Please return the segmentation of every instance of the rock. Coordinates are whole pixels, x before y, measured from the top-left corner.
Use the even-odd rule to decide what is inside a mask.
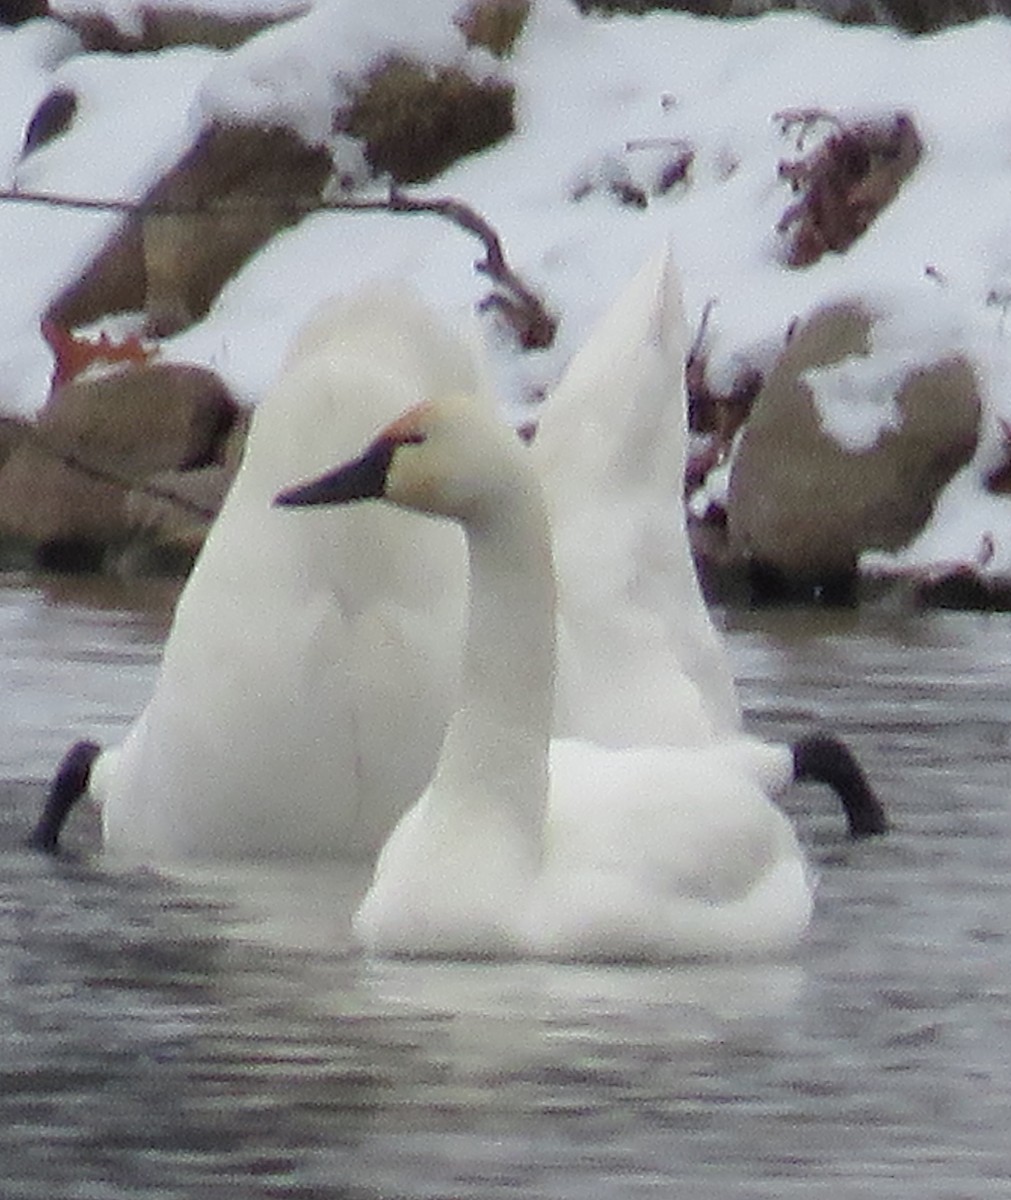
[[[23,422],[15,418],[5,417],[0,417],[0,468],[21,443],[28,432],[27,427]]]
[[[28,154],[65,132],[70,126],[76,114],[78,103],[76,93],[69,88],[59,87],[50,91],[37,107],[25,131],[22,147],[22,155]]]
[[[140,218],[128,217],[119,227],[77,279],[57,297],[43,318],[43,322],[70,329],[92,324],[110,313],[143,311],[146,303],[146,275],[144,259],[143,224]]]
[[[499,58],[507,57],[512,51],[523,30],[529,16],[531,0],[470,0],[454,19],[469,46],[482,46]]]
[[[915,590],[915,600],[921,607],[983,612],[1011,612],[1011,579],[998,577],[987,577],[966,568],[922,583]]]
[[[41,18],[48,15],[48,0],[4,0],[0,5],[0,25],[15,26],[35,18]]]
[[[290,129],[216,125],[204,131],[195,146],[149,196],[149,202],[169,207],[210,209],[176,215],[151,215],[144,221],[144,257],[147,285],[146,304],[149,331],[162,336],[173,333],[204,316],[220,290],[241,265],[276,233],[301,219],[307,208],[320,199],[331,168],[330,156],[324,147],[309,147]]]
[[[194,469],[221,461],[226,438],[237,420],[239,408],[215,373],[199,366],[168,363],[155,363],[92,377],[81,376],[57,390],[41,414],[37,428],[42,438],[57,449],[78,455],[86,461],[136,477],[166,469]]]
[[[241,461],[249,425],[248,414],[242,413],[231,429],[221,450],[221,461],[200,468],[161,471],[147,478],[143,488],[130,491],[126,501],[133,539],[119,557],[118,567],[127,574],[185,574],[192,566],[204,542],[211,521],[221,506]]]
[[[857,303],[823,307],[796,333],[769,375],[744,428],[732,467],[727,504],[729,549],[733,557],[749,564],[757,600],[815,593],[842,602],[853,597],[858,556],[866,549],[896,550],[912,541],[929,519],[940,491],[975,452],[982,407],[972,366],[960,356],[908,370],[894,389],[898,427],[883,430],[873,445],[858,451],[845,446],[823,428],[811,387],[801,378],[806,371],[868,354],[874,317]]]
[[[48,566],[90,568],[99,565],[108,546],[128,542],[137,524],[128,507],[129,484],[164,470],[194,470],[224,463],[229,440],[239,409],[215,374],[201,367],[159,364],[124,370],[98,378],[80,378],[55,391],[32,432],[14,449],[0,471],[0,535],[38,547],[41,560]]]
[[[283,128],[213,125],[205,129],[191,150],[152,190],[142,203],[177,210],[128,219],[80,280],[59,297],[45,318],[66,328],[91,323],[107,313],[145,309],[148,332],[161,337],[177,332],[205,316],[221,288],[251,255],[279,231],[297,222],[308,207],[320,199],[332,166],[326,148],[307,146],[293,131]]]
[[[203,130],[193,146],[139,203],[148,213],[128,216],[81,276],[53,302],[44,319],[64,329],[90,325],[109,313],[145,311],[147,334],[160,337],[175,334],[204,317],[226,282],[277,233],[298,222],[321,201],[334,167],[328,147],[307,144],[290,128],[212,123]],[[464,154],[480,150],[513,130],[513,86],[499,81],[476,81],[454,66],[434,70],[400,58],[385,60],[368,73],[351,108],[335,119],[336,130],[362,139],[370,170],[390,173],[397,182],[427,180]]]
[[[308,8],[308,3],[293,3],[279,13],[276,4],[264,12],[217,13],[211,5],[195,3],[188,4],[151,0],[145,5],[139,6],[135,17],[117,23],[95,6],[56,2],[54,8],[59,19],[77,32],[86,50],[118,53],[158,51],[172,46],[187,45],[204,45],[225,50],[233,48],[268,27],[301,14]]]
[[[396,183],[424,182],[434,177],[458,159],[494,144],[513,131],[513,85],[497,80],[476,81],[457,67],[428,68],[425,64],[394,56],[378,64],[368,75],[350,109],[339,122],[343,132],[363,140],[369,165],[377,173],[389,173]]]

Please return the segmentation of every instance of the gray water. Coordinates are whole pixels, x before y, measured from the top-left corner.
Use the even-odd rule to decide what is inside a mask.
[[[1011,1195],[1011,952],[1011,807],[1007,801],[1011,623],[1008,617],[867,612],[856,615],[790,613],[727,618],[728,638],[752,728],[780,739],[825,722],[850,738],[891,808],[897,828],[886,840],[850,846],[823,791],[797,788],[789,803],[821,876],[816,915],[806,943],[786,962],[651,969],[530,964],[371,964],[348,951],[346,913],[361,882],[260,869],[175,876],[118,870],[94,856],[94,818],[77,821],[72,839],[86,853],[76,861],[46,861],[19,848],[41,795],[39,783],[7,782],[0,798],[0,1195],[5,1200],[344,1198],[641,1198],[973,1199]],[[142,703],[153,678],[166,610],[163,594],[79,595],[16,585],[0,590],[2,763],[8,781],[39,780],[70,737],[96,731],[111,737]]]

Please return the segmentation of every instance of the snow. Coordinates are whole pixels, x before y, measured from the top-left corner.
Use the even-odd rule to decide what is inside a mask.
[[[883,367],[877,356],[849,356],[838,363],[804,372],[801,377],[811,390],[815,408],[823,429],[850,452],[859,453],[872,449],[884,432],[901,428],[901,415],[896,394],[905,374],[904,363],[889,363]]]
[[[583,17],[569,0],[539,0],[514,56],[502,63],[466,46],[453,21],[461,0],[320,0],[304,6],[266,0],[181,0],[178,6],[239,14],[307,10],[228,52],[192,48],[130,56],[79,53],[75,38],[50,19],[0,33],[0,166],[8,186],[73,195],[130,198],[142,195],[208,118],[284,123],[314,142],[329,141],[331,109],[377,58],[396,52],[510,79],[517,93],[517,132],[497,147],[460,162],[417,195],[454,195],[480,212],[500,234],[510,263],[561,319],[556,343],[547,351],[521,354],[484,319],[489,352],[507,406],[514,409],[550,386],[610,298],[663,239],[671,240],[684,279],[689,320],[697,326],[706,303],[714,301],[706,337],[711,386],[727,389],[745,367],[769,368],[793,322],[826,303],[856,299],[880,315],[871,359],[821,372],[816,389],[822,422],[855,454],[869,445],[895,416],[888,390],[901,367],[964,352],[976,366],[986,410],[978,458],[950,486],[928,531],[899,557],[903,565],[972,557],[987,532],[997,545],[987,571],[1011,574],[1011,537],[1004,536],[1007,502],[985,494],[981,481],[998,454],[998,418],[1011,418],[1011,91],[1007,86],[1011,20],[994,17],[916,40],[882,28],[837,26],[806,12],[721,22],[668,11],[641,17]],[[482,250],[473,237],[437,217],[316,213],[272,242],[225,288],[207,319],[164,345],[164,357],[209,364],[251,405],[274,376],[294,329],[320,299],[383,275],[404,275],[445,312],[464,322],[488,290],[472,267]],[[782,128],[777,112],[820,108],[847,119],[912,115],[925,149],[914,177],[849,252],[800,270],[785,267],[778,223],[792,198],[778,165],[807,153],[832,126]],[[115,228],[115,217],[2,202],[0,213],[0,410],[29,415],[43,403],[51,359],[38,330],[39,316]],[[65,83],[81,91],[81,111],[70,132],[17,163],[24,128],[46,91]],[[57,0],[54,9],[104,13],[124,29],[138,25],[140,0]],[[694,149],[689,176],[662,195],[653,194],[668,146]],[[606,185],[619,177],[650,195],[646,208],[621,204]]]

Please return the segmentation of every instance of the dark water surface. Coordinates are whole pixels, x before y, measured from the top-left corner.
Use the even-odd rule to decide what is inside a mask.
[[[897,827],[887,840],[850,847],[826,795],[808,787],[789,799],[822,876],[816,915],[808,940],[788,963],[643,968],[366,962],[347,950],[347,916],[362,879],[266,867],[165,876],[119,870],[93,856],[51,863],[20,849],[40,796],[39,779],[72,735],[111,735],[142,704],[153,677],[166,606],[162,594],[75,595],[13,585],[0,591],[0,715],[4,727],[0,808],[0,1196],[5,1200],[393,1197],[735,1198],[977,1198],[1011,1196],[1011,806],[1008,801],[1011,622],[1006,616],[793,613],[728,618],[728,637],[752,727],[779,739],[827,721],[851,738],[893,811]],[[73,835],[80,847],[94,846],[94,820],[78,820]]]

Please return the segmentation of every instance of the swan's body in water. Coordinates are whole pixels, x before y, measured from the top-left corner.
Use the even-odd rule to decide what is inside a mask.
[[[58,772],[32,844],[52,852],[71,805],[86,789],[102,803],[105,844],[113,852],[149,862],[270,856],[372,857],[430,775],[457,692],[465,585],[464,550],[457,529],[374,504],[349,513],[306,516],[296,529],[269,505],[278,488],[355,452],[373,429],[414,403],[461,391],[491,397],[472,352],[444,331],[406,288],[374,286],[351,298],[326,305],[301,333],[272,392],[257,410],[242,467],[180,601],[153,698],[120,746],[103,751],[91,742],[77,743]],[[586,340],[546,406],[532,452],[547,494],[559,583],[559,664],[555,732],[611,747],[728,745],[728,762],[758,745],[744,736],[729,663],[699,594],[679,501],[684,452],[684,325],[677,277],[665,251],[646,264]],[[761,750],[777,776],[829,781],[841,795],[854,835],[883,831],[884,815],[847,750],[829,736]]]
[[[556,651],[555,580],[548,513],[530,456],[481,402],[458,395],[416,407],[385,429],[361,458],[311,483],[280,494],[278,504],[305,506],[376,497],[460,522],[466,532],[470,567],[470,598],[460,706],[450,721],[432,782],[396,827],[378,859],[372,883],[355,919],[356,933],[367,949],[382,954],[557,957],[661,960],[684,956],[776,952],[793,945],[808,923],[813,902],[807,867],[789,821],[768,795],[789,781],[776,748],[743,739],[694,748],[647,745],[615,749],[581,738],[552,739]]]

